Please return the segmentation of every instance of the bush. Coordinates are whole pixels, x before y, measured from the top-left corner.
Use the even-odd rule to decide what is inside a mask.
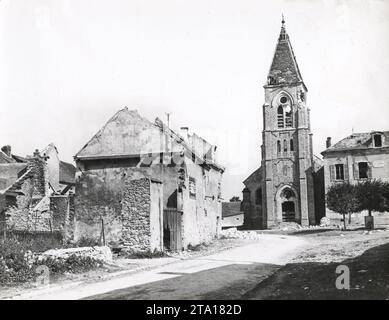
[[[103,262],[97,260],[90,257],[83,257],[74,254],[65,259],[57,259],[49,257],[42,260],[36,265],[43,265],[47,266],[52,274],[77,273],[85,272],[102,266]]]
[[[78,256],[74,254],[65,259],[44,258],[40,258],[39,255],[32,253],[30,249],[32,243],[28,242],[27,244],[13,237],[6,240],[0,240],[0,284],[13,284],[35,280],[37,275],[35,271],[39,265],[44,265],[48,267],[52,275],[67,273],[79,273],[88,271],[99,267],[103,265],[103,262],[89,257]]]
[[[0,241],[0,283],[21,282],[27,281],[33,279],[35,275],[34,270],[25,258],[29,250],[25,246],[25,245],[14,238],[9,239]]]
[[[94,238],[90,237],[87,237],[83,236],[72,246],[75,247],[88,247],[99,246],[99,239]]]

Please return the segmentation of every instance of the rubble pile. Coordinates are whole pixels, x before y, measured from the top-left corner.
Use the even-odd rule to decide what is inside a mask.
[[[223,230],[222,229],[220,236],[221,239],[240,239],[257,240],[261,239],[261,236],[257,233],[254,231],[239,231],[235,228],[231,228]]]
[[[96,247],[83,247],[63,249],[54,249],[46,251],[39,255],[39,260],[44,260],[48,258],[63,260],[67,259],[71,256],[84,257],[88,257],[98,261],[106,262],[107,263],[111,263],[113,259],[112,257],[112,253],[109,247],[105,246],[98,246],[100,247],[94,246]]]

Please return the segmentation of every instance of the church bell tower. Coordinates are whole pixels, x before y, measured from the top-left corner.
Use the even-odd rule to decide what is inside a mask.
[[[285,26],[285,22],[282,18],[282,24],[273,59],[264,88],[265,94],[265,102],[263,106],[262,159],[263,180],[262,185],[262,201],[264,227],[271,227],[283,222],[296,222],[303,225],[315,224],[314,200],[312,137],[310,125],[310,112],[307,102],[307,89],[302,78]]]

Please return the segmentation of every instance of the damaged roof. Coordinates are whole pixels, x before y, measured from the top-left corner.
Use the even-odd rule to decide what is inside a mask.
[[[358,133],[354,133],[341,140],[335,144],[325,150],[320,154],[324,155],[333,152],[356,150],[379,149],[379,147],[374,147],[373,138],[374,134],[379,134],[383,136],[382,143],[382,147],[389,147],[389,131],[370,131],[372,132]]]
[[[182,152],[182,147],[191,152],[198,158],[204,159],[205,154],[200,154],[191,146],[186,142],[184,138],[169,128],[158,118],[153,123],[139,114],[137,110],[130,110],[126,107],[115,114],[92,138],[75,156],[75,159],[82,159],[86,160],[97,159],[111,159],[125,157],[138,156],[144,154],[153,153],[155,154],[169,152]],[[218,169],[224,171],[224,168],[211,161],[205,160],[208,164],[212,165]]]
[[[280,35],[276,47],[274,55],[268,75],[268,85],[289,85],[294,84],[303,83],[303,81],[291,43],[285,27],[284,21],[283,19]]]
[[[263,177],[262,171],[262,167],[260,167],[256,170],[248,177],[243,181],[243,184],[247,185],[248,183],[255,182],[261,182],[262,180],[262,175]]]
[[[76,169],[74,165],[73,164],[62,161],[60,161],[59,164],[59,182],[63,184],[75,184],[75,177]]]

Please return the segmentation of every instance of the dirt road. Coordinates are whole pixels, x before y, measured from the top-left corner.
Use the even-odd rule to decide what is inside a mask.
[[[262,239],[255,243],[232,249],[219,253],[203,257],[185,260],[149,271],[139,273],[90,284],[83,284],[77,287],[52,293],[48,293],[32,297],[34,299],[163,299],[238,299],[296,256],[309,244],[303,238],[280,235],[263,235]]]

